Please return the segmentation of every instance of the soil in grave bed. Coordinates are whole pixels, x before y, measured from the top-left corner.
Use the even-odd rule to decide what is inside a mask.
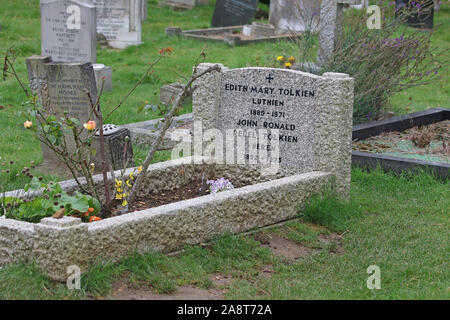
[[[450,121],[447,120],[425,126],[416,127],[400,132],[395,131],[383,133],[377,136],[371,137],[364,140],[353,142],[353,150],[364,152],[375,153],[406,158],[428,161],[450,163]]]
[[[139,211],[156,207],[172,203],[195,198],[210,194],[208,185],[205,182],[204,184],[200,178],[188,184],[173,190],[164,190],[160,192],[156,193],[150,193],[144,197],[137,197],[134,205],[130,209],[128,213],[131,212]],[[113,208],[111,216],[115,216],[123,214],[119,208]],[[248,184],[235,184],[234,187],[237,188],[243,187]],[[117,202],[116,205],[120,205]]]

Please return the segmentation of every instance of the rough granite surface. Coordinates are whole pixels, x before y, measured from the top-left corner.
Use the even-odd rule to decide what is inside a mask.
[[[262,89],[273,87],[277,90],[284,84],[287,89],[293,88],[315,92],[314,99],[310,100],[299,97],[285,100],[285,104],[277,109],[286,112],[286,117],[278,123],[282,123],[295,124],[297,128],[290,134],[299,136],[300,148],[289,146],[284,148],[280,141],[281,175],[288,175],[302,173],[310,171],[321,171],[334,173],[336,180],[336,192],[344,198],[348,198],[350,187],[351,163],[351,144],[354,89],[353,79],[346,74],[329,73],[319,76],[298,71],[266,68],[253,68],[229,69],[223,68],[221,77],[217,76],[216,81],[198,82],[196,89],[196,95],[193,101],[193,117],[194,123],[200,122],[208,124],[202,128],[217,128],[222,131],[236,128],[236,115],[244,115],[243,110],[259,109],[272,111],[273,106],[257,106],[254,99],[258,96],[250,92],[253,85]],[[270,90],[266,93],[258,94],[260,98],[279,100]],[[226,85],[237,85],[239,89],[234,92],[223,93]],[[263,118],[257,115],[251,117],[248,112],[246,120],[258,120]],[[248,85],[248,96],[242,94],[243,85]],[[270,83],[263,87],[261,82],[266,76]],[[201,65],[199,66],[204,68],[213,64]],[[219,95],[216,93],[219,85]],[[283,163],[283,158],[288,160]],[[281,77],[281,81],[275,80]]]
[[[78,218],[66,217],[61,219],[45,218],[39,224],[34,224],[2,218],[0,222],[0,266],[18,262],[35,260],[38,267],[53,279],[65,282],[68,276],[67,268],[72,265],[77,265],[83,271],[100,259],[119,260],[135,250],[141,253],[151,251],[168,252],[182,248],[185,244],[194,244],[207,241],[226,232],[239,233],[257,227],[265,226],[295,217],[299,209],[309,197],[320,192],[332,182],[332,173],[312,172],[271,180],[266,176],[261,176],[258,169],[241,166],[195,164],[202,160],[189,157],[155,164],[148,168],[145,193],[176,188],[204,175],[209,179],[225,176],[237,184],[250,183],[254,184],[220,193],[183,201],[111,218],[88,224],[81,223]],[[66,191],[76,190],[77,186],[73,180],[60,183]],[[102,176],[97,174],[94,179],[100,188]]]

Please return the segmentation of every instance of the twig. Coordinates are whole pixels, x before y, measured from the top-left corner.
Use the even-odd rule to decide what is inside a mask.
[[[150,150],[147,155],[142,166],[143,168],[143,174],[138,175],[134,184],[130,192],[128,200],[128,206],[130,206],[135,200],[138,191],[142,183],[144,177],[157,149],[162,141],[168,128],[169,128],[176,110],[185,96],[188,89],[196,79],[197,79],[208,73],[215,71],[220,71],[221,67],[219,65],[215,65],[211,67],[198,74],[195,74],[196,68],[193,74],[181,93],[178,95],[169,112],[165,117],[164,123],[159,132],[157,137],[152,144]]]

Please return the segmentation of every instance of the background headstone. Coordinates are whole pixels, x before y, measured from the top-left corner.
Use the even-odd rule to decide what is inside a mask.
[[[281,30],[302,31],[310,30],[313,31],[317,31],[319,22],[320,0],[271,0],[270,7],[269,22],[277,28]]]
[[[45,1],[41,2],[41,54],[44,56],[51,56],[53,61],[70,62],[87,62],[96,63],[96,10],[93,6],[70,0],[58,0],[56,1]]]
[[[258,0],[217,0],[212,20],[212,27],[222,27],[240,25],[250,24],[256,12],[258,4]]]
[[[411,26],[417,28],[432,29],[434,24],[434,16],[435,4],[433,0],[429,0],[417,1],[417,4],[421,4],[421,8],[419,12],[417,12],[417,7],[415,7],[415,3],[408,0],[396,0],[396,16],[405,12],[407,12],[412,9],[416,12],[410,12],[407,17],[406,23]]]
[[[143,21],[147,20],[148,16],[148,0],[141,0],[141,17],[142,21]]]
[[[361,0],[322,0],[320,11],[319,36],[318,61],[318,65],[321,66],[325,65],[331,58],[335,49],[336,49],[338,43],[342,37],[342,26],[344,5],[354,5],[359,4]]]
[[[91,94],[93,101],[97,100],[97,88],[93,68],[90,63],[70,63],[52,62],[50,57],[34,56],[27,59],[27,66],[30,82],[30,86],[34,92],[39,94],[39,99],[48,115],[52,114],[60,117],[66,111],[68,116],[76,118],[82,123],[95,119],[91,113],[91,106],[85,90],[88,90]],[[61,162],[47,146],[42,144],[43,154],[45,165],[51,168],[51,165],[60,166]],[[69,133],[65,133],[69,151],[75,151],[74,141]]]
[[[106,39],[109,46],[119,49],[123,49],[129,46],[142,44],[141,37],[142,5],[141,0],[80,0],[86,3],[92,4],[96,7],[97,19],[97,33],[102,34]]]

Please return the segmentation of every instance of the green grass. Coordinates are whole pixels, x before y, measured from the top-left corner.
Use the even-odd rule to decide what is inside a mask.
[[[142,255],[132,254],[118,264],[104,263],[93,266],[82,278],[82,290],[73,292],[66,289],[64,285],[50,281],[33,266],[17,265],[0,270],[0,299],[79,299],[108,295],[114,282],[121,279],[131,287],[146,287],[158,293],[173,293],[178,286],[193,285],[202,288],[213,288],[212,276],[218,274],[231,276],[233,281],[225,286],[225,298],[233,299],[450,299],[450,268],[448,258],[450,251],[449,226],[450,190],[448,181],[442,182],[425,173],[398,176],[375,171],[369,173],[357,168],[352,170],[351,202],[341,202],[327,195],[312,199],[299,216],[302,220],[293,221],[269,231],[315,249],[307,256],[292,262],[274,255],[250,236],[226,236],[216,239],[209,248],[194,246],[187,247],[185,252],[173,257],[155,253]],[[381,268],[381,290],[366,289],[367,269],[372,264]],[[336,243],[326,244],[317,242],[317,236],[338,232],[342,235],[341,248],[335,253]],[[262,277],[262,270],[270,266],[274,271],[271,277]],[[310,222],[319,223],[323,226],[314,225]]]
[[[144,83],[108,121],[117,124],[122,124],[156,118],[160,116],[154,112],[138,113],[137,109],[146,101],[155,104],[159,102],[159,89],[162,85],[179,80],[189,74],[202,49],[206,46],[206,61],[222,63],[228,67],[263,66],[272,64],[275,57],[281,54],[292,56],[297,56],[295,45],[289,42],[271,43],[264,43],[232,48],[223,43],[206,42],[165,36],[164,31],[167,26],[178,26],[184,29],[209,27],[212,15],[214,1],[208,6],[201,6],[189,11],[175,11],[167,7],[159,8],[156,0],[150,0],[149,5],[149,17],[143,24],[142,39],[144,44],[121,50],[97,48],[97,61],[113,67],[113,90],[103,94],[102,103],[105,112],[112,109],[143,74],[146,67],[159,56],[159,49],[170,46],[175,49],[174,53],[154,68],[155,73],[144,81]],[[19,170],[33,160],[40,164],[42,160],[40,144],[21,126],[26,119],[17,116],[18,111],[23,110],[22,103],[25,97],[15,80],[11,77],[4,81],[0,81],[0,105],[4,107],[0,112],[0,156],[4,161],[16,160],[15,169]],[[19,55],[15,65],[21,79],[27,83],[25,60],[28,56],[40,53],[40,21],[39,2],[32,0],[20,0],[14,1],[0,0],[0,19],[2,27],[0,34],[0,52],[3,54],[7,48],[13,46]],[[392,98],[392,108],[406,112],[405,107],[410,111],[422,110],[431,107],[446,107],[449,94],[449,76],[447,68],[444,72],[444,81],[431,85],[408,90]],[[450,26],[450,4],[443,4],[435,18],[436,24],[441,26],[433,37],[433,45],[446,49],[450,49],[450,39],[447,31]],[[14,189],[22,187],[23,182],[14,180],[5,188]],[[182,112],[190,112],[191,106],[187,105]]]
[[[448,299],[450,283],[448,257],[450,252],[448,231],[449,227],[450,188],[448,182],[440,182],[426,174],[395,176],[377,171],[368,173],[355,168],[352,173],[351,202],[343,203],[328,196],[313,199],[301,214],[303,222],[294,221],[270,231],[315,249],[309,256],[292,263],[275,256],[251,237],[225,236],[215,240],[209,249],[197,246],[187,247],[184,253],[172,258],[159,254],[132,255],[118,264],[106,263],[96,265],[82,278],[82,291],[68,291],[63,284],[52,282],[32,265],[14,265],[0,270],[0,299],[81,299],[92,296],[107,295],[114,281],[121,278],[131,286],[152,288],[155,292],[171,293],[179,286],[191,284],[205,289],[213,286],[211,276],[218,273],[233,276],[234,282],[227,287],[226,298],[233,299],[271,298],[276,299]],[[295,56],[295,48],[286,42],[231,48],[221,43],[210,43],[164,36],[166,26],[178,26],[184,29],[209,27],[213,6],[203,6],[184,12],[156,7],[156,0],[151,0],[148,20],[143,23],[143,44],[122,51],[98,48],[98,62],[113,67],[113,91],[103,94],[102,106],[109,111],[142,75],[145,67],[157,58],[159,49],[170,46],[175,49],[174,54],[156,67],[154,75],[148,79],[109,121],[119,124],[146,120],[159,117],[154,113],[137,114],[137,108],[145,102],[158,103],[160,86],[178,80],[189,73],[202,48],[206,45],[207,51],[206,60],[236,67],[267,65],[280,53]],[[15,160],[10,181],[4,188],[13,189],[23,187],[24,180],[15,179],[15,172],[31,161],[42,162],[40,145],[22,126],[24,119],[16,115],[21,110],[24,97],[14,79],[10,78],[0,84],[0,148],[0,164],[4,161]],[[0,34],[0,53],[14,45],[19,55],[16,66],[20,77],[26,81],[25,57],[40,53],[39,1],[32,0],[0,1],[0,19],[2,27]],[[411,112],[432,107],[446,107],[449,94],[448,71],[442,82],[405,91],[392,99],[393,106],[397,109],[408,107]],[[443,49],[449,49],[450,4],[443,4],[434,21],[442,26],[433,37],[433,44]],[[377,264],[382,272],[382,290],[371,291],[366,288],[367,266]],[[343,233],[342,253],[333,253],[335,246],[319,244],[317,236],[337,232]],[[142,163],[146,150],[135,148],[136,164]],[[269,265],[275,271],[270,279],[262,276],[262,269]],[[169,152],[158,152],[155,162],[168,159]],[[183,111],[189,113],[189,105]]]

